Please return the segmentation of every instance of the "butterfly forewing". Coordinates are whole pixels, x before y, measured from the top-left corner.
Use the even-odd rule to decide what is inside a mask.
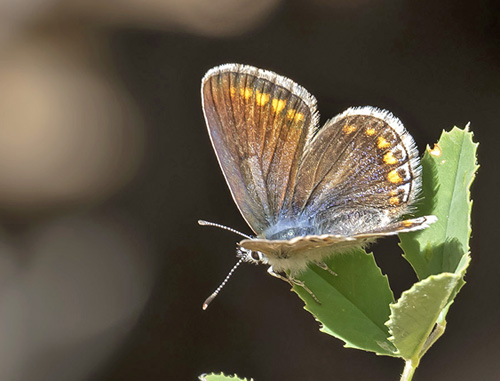
[[[209,71],[202,82],[203,107],[209,133],[221,167],[234,199],[243,216],[254,232],[260,233],[276,222],[285,211],[289,210],[295,185],[299,162],[316,126],[317,118],[314,98],[305,90],[290,80],[272,73],[247,66],[230,64],[217,67]]]

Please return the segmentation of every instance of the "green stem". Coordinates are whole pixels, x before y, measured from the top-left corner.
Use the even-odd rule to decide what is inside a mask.
[[[409,359],[411,360],[406,360],[404,369],[400,381],[411,381],[418,365],[418,360],[416,361]]]
[[[420,360],[434,343],[442,336],[445,331],[446,325],[446,321],[445,320],[437,323],[434,329],[428,337],[417,356],[413,359],[406,360],[404,369],[400,381],[411,381],[418,365]]]

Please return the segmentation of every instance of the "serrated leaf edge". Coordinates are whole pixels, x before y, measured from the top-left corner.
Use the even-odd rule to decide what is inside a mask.
[[[392,330],[390,325],[394,323],[393,320],[393,309],[400,307],[402,302],[405,298],[405,296],[413,292],[418,288],[423,286],[426,283],[428,283],[434,279],[443,276],[448,276],[455,279],[456,283],[462,278],[460,275],[453,273],[448,272],[444,272],[436,275],[431,275],[428,277],[413,284],[411,288],[403,292],[399,298],[396,303],[390,304],[391,312],[390,316],[388,321],[384,323],[389,329],[389,333],[392,335],[387,339],[397,348],[397,346],[394,342],[395,338],[392,334]],[[443,301],[443,305],[439,311],[434,318],[434,323],[429,329],[429,331],[426,336],[428,336],[432,330],[438,319],[441,313],[452,301],[449,301],[449,297],[452,293],[455,286],[450,290],[448,297]],[[397,356],[402,357],[398,348]],[[422,342],[421,347],[424,343]]]
[[[307,307],[310,305],[310,301],[303,298],[296,289],[297,286],[293,286],[292,291],[297,294],[304,304],[303,309],[313,316],[320,326],[319,331],[330,336],[332,336],[342,341],[345,348],[358,349],[374,353],[380,356],[385,356],[398,357],[394,344],[388,341],[382,343],[378,342],[376,343],[381,349],[385,349],[388,353],[381,353],[355,345],[353,345],[329,329],[325,328],[324,323]],[[385,279],[393,301],[395,301],[393,290],[391,289],[388,276],[382,272],[382,270],[378,265],[372,252],[367,253],[366,250],[358,249],[368,256],[371,256],[371,260],[374,262],[378,272],[377,275],[379,275]],[[319,272],[312,268],[309,269],[315,272],[324,282],[331,286],[333,285]],[[358,307],[342,293],[338,292],[343,296],[354,306]],[[383,329],[377,324],[373,324],[381,330]],[[365,316],[368,317],[362,310],[358,310]],[[390,338],[387,335],[387,340]],[[386,346],[387,344],[387,348],[383,348]],[[382,332],[386,333],[385,330]]]

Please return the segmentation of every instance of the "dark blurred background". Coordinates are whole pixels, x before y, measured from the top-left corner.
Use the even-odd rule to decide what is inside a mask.
[[[414,137],[421,151],[439,138],[442,130],[471,123],[479,149],[480,170],[472,191],[474,199],[472,261],[464,287],[449,312],[447,332],[424,358],[415,380],[500,380],[500,302],[499,257],[495,244],[498,228],[500,72],[500,5],[495,0],[464,1],[282,0],[117,0],[112,2],[76,0],[5,0],[0,8],[0,380],[85,380],[193,380],[203,372],[222,371],[261,380],[398,380],[403,361],[341,347],[342,342],[319,332],[318,326],[286,284],[267,275],[264,267],[242,266],[206,312],[201,311],[202,301],[215,289],[235,262],[236,235],[196,225],[199,217],[250,232],[234,205],[210,145],[200,105],[200,80],[209,67],[230,62],[251,64],[292,78],[317,97],[323,122],[350,106],[372,105],[394,112]],[[389,277],[396,298],[416,280],[410,267],[401,256],[396,239],[386,239],[373,247],[378,264]]]

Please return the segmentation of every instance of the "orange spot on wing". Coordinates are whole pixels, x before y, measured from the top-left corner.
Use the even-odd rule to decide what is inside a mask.
[[[403,179],[402,178],[397,172],[398,171],[394,170],[390,172],[389,172],[387,176],[387,179],[392,183],[396,184],[402,182]]]
[[[294,118],[294,120],[297,124],[298,123],[304,120],[304,114],[299,112],[297,112]]]
[[[352,132],[356,131],[357,127],[353,125],[351,125],[345,124],[343,128],[343,132],[347,134],[351,134]]]
[[[389,203],[392,205],[398,205],[400,202],[398,197],[392,197],[389,199]]]
[[[256,91],[256,101],[257,105],[262,106],[264,106],[268,103],[270,98],[270,94],[268,93],[262,93],[258,91]]]
[[[383,158],[384,163],[389,164],[387,165],[392,165],[398,163],[398,160],[396,159],[391,151],[390,151],[386,153]]]
[[[376,130],[372,128],[368,128],[367,130],[366,128],[365,134],[368,136],[373,136],[376,132]]]
[[[304,118],[304,114],[299,112],[298,113],[296,109],[289,109],[287,112],[287,117],[289,120],[293,120],[296,124],[297,123],[301,122]]]
[[[252,95],[253,94],[253,90],[251,88],[247,87],[240,89],[240,95],[244,97],[244,98],[248,100]]]
[[[378,139],[377,147],[380,149],[390,148],[390,143],[383,137],[380,136]]]
[[[286,100],[276,99],[276,98],[272,100],[272,107],[274,112],[279,113],[285,108],[286,104]]]

